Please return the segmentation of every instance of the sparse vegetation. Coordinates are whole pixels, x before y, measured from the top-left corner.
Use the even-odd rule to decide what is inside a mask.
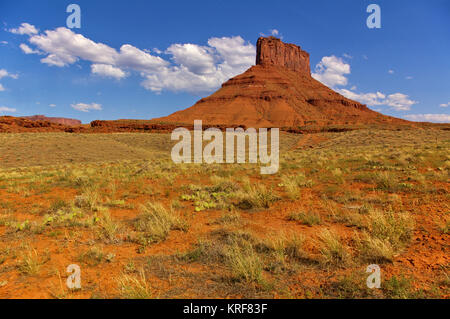
[[[170,159],[171,136],[164,134],[66,134],[62,133],[0,134],[0,270],[2,275],[0,296],[8,298],[19,297],[24,291],[29,296],[44,296],[62,298],[198,298],[221,297],[270,298],[276,297],[295,298],[441,298],[448,295],[448,267],[442,265],[448,234],[448,205],[450,157],[448,151],[450,144],[449,131],[434,129],[396,131],[369,128],[339,133],[318,133],[312,136],[308,147],[296,147],[305,136],[281,133],[280,170],[276,175],[261,176],[256,164],[173,164]],[[82,266],[83,289],[67,291],[64,284],[65,267],[73,262]],[[367,264],[377,263],[382,269],[382,289],[368,290],[365,284]],[[410,274],[411,263],[416,271]]]

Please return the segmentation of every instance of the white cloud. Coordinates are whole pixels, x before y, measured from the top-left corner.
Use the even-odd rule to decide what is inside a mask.
[[[129,44],[121,45],[120,54],[117,55],[115,60],[112,64],[120,68],[129,68],[138,71],[146,73],[150,73],[157,72],[170,64],[170,63],[159,57],[153,56]]]
[[[438,106],[443,107],[449,107],[450,106],[450,102],[448,102],[446,103],[441,104]]]
[[[54,104],[49,104],[50,107],[56,107],[56,105]]]
[[[337,89],[336,91],[346,97],[350,99],[358,101],[364,104],[366,104],[370,106],[381,105],[385,104],[383,102],[386,97],[383,93],[379,92],[373,93],[358,93],[345,89]]]
[[[5,106],[0,106],[0,113],[4,113],[9,112],[7,113],[12,113],[18,111],[14,108],[10,108]]]
[[[450,114],[410,114],[403,116],[407,119],[413,121],[424,122],[424,121],[428,122],[445,123],[450,123]]]
[[[272,36],[278,36],[279,35],[279,31],[276,29],[271,29],[273,30],[269,30]]]
[[[102,106],[100,104],[94,103],[89,104],[83,103],[79,103],[75,104],[71,104],[71,107],[75,109],[76,110],[83,112],[88,112],[91,110],[102,110]]]
[[[165,89],[173,91],[178,91],[201,92],[213,90],[219,87],[225,81],[234,76],[243,72],[254,64],[256,49],[252,44],[246,42],[239,36],[232,37],[212,38],[208,40],[208,46],[194,48],[190,46],[190,50],[186,50],[180,46],[172,47],[168,53],[173,54],[179,64],[164,68],[157,72],[145,75],[146,79],[141,83],[144,87],[155,92],[160,92]],[[191,56],[198,56],[200,61],[193,61]]]
[[[342,59],[333,55],[323,57],[319,63],[315,66],[315,73],[312,73],[312,77],[335,90],[337,92],[350,99],[355,100],[370,106],[387,105],[398,111],[403,111],[410,110],[411,106],[419,102],[410,99],[408,96],[402,93],[385,94],[381,92],[359,93],[355,92],[356,88],[354,85],[349,89],[343,88],[336,88],[336,86],[343,86],[347,85],[348,80],[346,76],[351,73],[350,64],[344,62]],[[388,73],[394,73],[394,70],[389,70]]]
[[[345,89],[336,89],[337,92],[350,99],[352,99],[371,106],[385,105],[389,106],[398,111],[405,111],[410,110],[411,106],[419,102],[409,99],[409,96],[401,93],[397,93],[386,95],[380,92],[372,93],[358,93]]]
[[[24,53],[27,54],[40,54],[42,53],[38,50],[34,50],[27,45],[28,44],[23,43],[19,45],[19,46]]]
[[[394,74],[394,70],[391,69],[389,70],[388,71],[389,74]]]
[[[8,43],[7,41],[0,41],[0,44],[5,45],[9,44]]]
[[[18,74],[13,74],[9,73],[6,69],[0,69],[0,79],[1,79],[5,77],[9,77],[15,79],[17,79],[19,77]]]
[[[138,71],[145,80],[141,83],[145,88],[157,92],[164,90],[198,92],[209,91],[217,88],[226,80],[244,71],[254,64],[256,48],[239,36],[218,38],[209,38],[208,45],[202,46],[195,44],[173,44],[164,52],[171,56],[171,61],[150,54],[150,50],[141,50],[129,44],[122,45],[119,51],[104,44],[95,42],[64,27],[53,30],[48,30],[30,37],[29,42],[36,46],[38,51],[27,46],[21,49],[26,53],[32,53],[43,52],[48,55],[40,61],[51,66],[63,67],[74,63],[81,59],[92,62],[91,71],[93,73],[118,79],[127,76],[126,70]],[[161,51],[154,49],[158,55]]]
[[[53,30],[48,30],[43,34],[32,36],[29,40],[30,43],[35,45],[41,50],[49,54],[46,58],[42,59],[40,62],[60,67],[75,63],[79,58],[90,61],[95,63],[114,64],[118,54],[116,50],[104,44],[95,42],[86,38],[82,34],[77,34],[66,28],[62,27]]]
[[[345,75],[350,74],[350,65],[346,63],[340,58],[334,56],[326,56],[322,58],[320,62],[316,65],[315,72],[311,74],[313,78],[332,88],[336,86],[343,86],[347,84],[347,79]]]
[[[354,57],[346,53],[344,53],[343,56],[344,57],[348,59],[352,59]]]
[[[12,74],[8,72],[8,71],[4,69],[0,69],[0,79],[8,77],[15,79],[18,79],[18,74]],[[6,90],[4,86],[0,83],[0,92]]]
[[[396,94],[392,94],[388,95],[386,99],[384,104],[390,106],[396,110],[401,111],[403,111],[410,110],[411,106],[418,103],[419,102],[409,99],[409,96],[401,93],[394,93]]]
[[[91,71],[93,74],[97,74],[101,76],[107,77],[111,77],[119,80],[120,79],[124,78],[128,75],[125,72],[118,68],[114,67],[110,65],[102,64],[92,64],[91,67]]]
[[[406,76],[405,79],[410,80],[414,78],[411,76]]]
[[[173,60],[179,65],[186,68],[189,71],[196,74],[206,74],[211,73],[215,71],[215,64],[214,57],[211,53],[211,47],[205,47],[193,44],[172,44],[166,51],[173,56]]]
[[[222,61],[222,70],[225,65],[234,68],[238,71],[245,69],[251,66],[255,62],[256,50],[255,46],[250,43],[246,42],[242,37],[238,36],[233,37],[211,38],[208,41],[208,45],[214,48],[217,52],[219,56]]]
[[[20,27],[18,28],[14,28],[9,30],[9,32],[16,34],[25,35],[23,34],[30,35],[36,34],[38,33],[38,29],[33,25],[26,23],[22,23]]]

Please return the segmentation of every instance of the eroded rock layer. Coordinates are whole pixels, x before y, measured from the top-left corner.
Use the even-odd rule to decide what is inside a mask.
[[[201,120],[206,124],[240,124],[249,127],[296,127],[310,124],[319,125],[385,123],[407,123],[407,121],[383,115],[377,112],[370,110],[367,106],[344,97],[311,77],[310,73],[309,54],[296,45],[284,43],[280,40],[273,37],[257,39],[257,49],[256,64],[245,72],[225,82],[220,89],[208,97],[201,99],[193,106],[187,109],[176,112],[166,117],[153,120],[158,122],[179,123],[191,123],[195,120]]]

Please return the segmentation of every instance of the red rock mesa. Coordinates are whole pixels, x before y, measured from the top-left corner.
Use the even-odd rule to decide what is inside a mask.
[[[245,72],[223,83],[220,89],[208,97],[201,99],[193,106],[187,109],[176,112],[166,117],[154,119],[153,122],[182,123],[192,124],[195,119],[203,120],[203,124],[242,125],[249,127],[296,127],[310,124],[321,125],[347,124],[388,123],[409,123],[406,121],[383,115],[371,110],[362,104],[344,97],[311,77],[310,70],[309,54],[296,45],[283,43],[280,39],[273,37],[260,37],[257,42],[256,65],[251,67]]]

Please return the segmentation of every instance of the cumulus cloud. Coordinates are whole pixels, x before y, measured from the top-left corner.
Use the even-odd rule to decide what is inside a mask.
[[[19,77],[18,74],[13,74],[9,73],[6,69],[0,69],[0,79],[1,79],[5,77],[9,77],[15,79],[17,79]]]
[[[379,92],[373,93],[358,93],[345,89],[336,89],[337,92],[350,99],[360,101],[358,102],[372,106],[385,104],[383,102],[386,97],[383,93]]]
[[[446,103],[441,104],[438,106],[443,107],[449,107],[450,106],[450,102],[448,102]]]
[[[416,104],[418,102],[413,100],[409,99],[409,96],[401,93],[394,93],[396,94],[392,94],[388,95],[384,103],[385,104],[395,109],[395,110],[402,111],[410,110],[412,105]]]
[[[56,107],[56,105],[54,104],[49,104],[50,107]]]
[[[30,24],[26,23],[22,23],[20,27],[11,29],[8,31],[14,34],[24,35],[31,35],[36,34],[38,33],[38,29],[34,26]]]
[[[211,53],[211,47],[203,47],[198,45],[192,44],[172,44],[166,51],[173,56],[173,60],[182,67],[185,67],[189,71],[196,74],[206,74],[214,72],[215,68],[215,64],[214,57]]]
[[[337,92],[350,99],[358,101],[362,103],[370,106],[385,105],[389,106],[398,111],[405,111],[410,110],[412,105],[413,105],[419,102],[410,99],[409,96],[401,93],[397,93],[386,95],[380,92],[372,93],[358,93],[345,89],[336,89]]]
[[[4,106],[0,106],[0,113],[12,113],[18,111],[14,108],[11,108]]]
[[[336,86],[344,86],[347,84],[347,80],[346,75],[350,73],[350,65],[346,63],[340,58],[334,56],[326,56],[322,58],[320,62],[316,65],[314,74],[312,72],[312,77],[326,85],[332,88]]]
[[[352,86],[350,90],[346,88],[338,88],[338,86],[346,86],[348,82],[347,75],[349,75],[351,71],[350,65],[341,59],[333,55],[323,57],[319,63],[315,66],[315,73],[312,73],[312,77],[326,85],[332,88],[337,92],[350,99],[355,100],[370,106],[387,105],[397,111],[406,111],[411,109],[411,106],[419,102],[410,99],[408,95],[401,93],[386,94],[379,92],[359,93],[355,92],[356,87]],[[389,70],[388,73],[393,74],[394,70]]]
[[[34,50],[27,45],[28,44],[23,43],[19,45],[19,46],[24,53],[27,54],[40,54],[42,53],[38,50]]]
[[[83,112],[88,112],[91,110],[98,110],[98,111],[102,110],[102,106],[100,104],[94,103],[89,104],[83,103],[79,103],[75,104],[71,104],[71,107],[75,109],[76,110]]]
[[[238,36],[228,37],[217,38],[215,37],[208,40],[208,45],[215,49],[219,57],[222,61],[222,69],[225,65],[227,66],[240,69],[247,68],[253,64],[255,60],[256,50],[255,46],[250,43],[246,42],[242,37]]]
[[[413,121],[424,122],[424,121],[428,122],[445,123],[450,123],[450,114],[410,114],[403,116],[407,119]]]
[[[4,69],[0,69],[0,79],[4,78],[9,77],[13,79],[18,79],[18,74],[12,74],[8,72],[8,71]],[[0,92],[6,90],[4,86],[0,83]]]
[[[29,42],[34,45],[35,45],[41,50],[49,54],[46,58],[42,59],[40,62],[60,67],[75,63],[79,59],[87,60],[95,63],[114,64],[116,58],[118,54],[116,50],[104,44],[95,42],[87,38],[80,34],[77,34],[66,28],[62,27],[53,30],[48,30],[41,34],[30,37]]]
[[[97,74],[101,76],[114,78],[119,80],[120,79],[124,78],[128,75],[127,74],[119,68],[114,67],[110,65],[104,64],[92,64],[91,67],[91,71],[93,74]]]
[[[173,91],[178,91],[201,92],[213,90],[219,87],[224,82],[230,78],[245,71],[254,63],[255,57],[256,49],[252,44],[248,43],[239,36],[232,37],[212,38],[208,40],[208,46],[193,48],[190,51],[182,50],[178,45],[175,53],[173,45],[169,53],[177,56],[177,60],[178,65],[173,65],[169,67],[165,67],[158,72],[146,75],[146,79],[141,83],[144,87],[155,92],[160,92],[165,89]],[[191,63],[191,55],[203,56],[197,61]]]
[[[36,34],[30,37],[29,42],[37,48],[35,49],[23,45],[22,50],[27,54],[42,52],[47,55],[40,61],[50,66],[63,67],[76,63],[79,59],[91,62],[91,73],[118,79],[128,76],[127,70],[139,72],[143,78],[142,86],[155,92],[160,92],[164,90],[198,92],[208,91],[220,87],[221,83],[234,76],[244,71],[254,63],[256,48],[239,36],[218,38],[209,38],[208,45],[186,44],[173,44],[164,52],[171,56],[169,61],[151,54],[150,50],[142,50],[129,44],[124,44],[117,50],[105,44],[96,42],[61,26],[54,30],[47,30],[40,34]],[[162,54],[160,50],[154,49],[156,54]]]

